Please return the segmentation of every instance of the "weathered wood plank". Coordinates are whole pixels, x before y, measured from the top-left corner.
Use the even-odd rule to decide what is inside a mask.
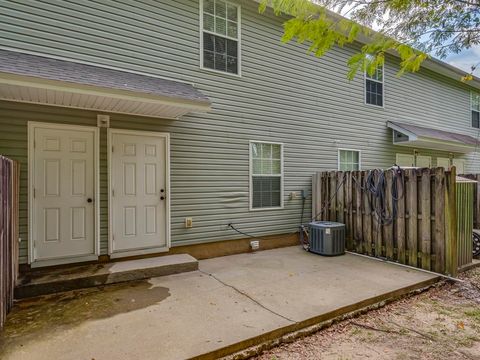
[[[337,207],[336,208],[336,221],[345,224],[345,187],[346,183],[345,178],[345,173],[341,171],[336,172],[337,180],[337,189],[338,187],[336,198]]]
[[[329,173],[330,184],[329,203],[329,216],[328,220],[333,221],[337,221],[336,214],[336,199],[335,192],[337,188],[337,180],[336,173],[337,172],[333,171]]]
[[[383,235],[385,247],[385,256],[389,259],[393,259],[394,255],[394,247],[393,234],[394,236],[393,227],[393,216],[394,218],[393,209],[392,189],[393,183],[393,171],[386,171],[385,178],[386,176],[386,187],[385,191],[386,203],[386,215],[390,220],[384,227]]]
[[[355,247],[357,252],[362,253],[364,252],[364,249],[362,241],[363,236],[363,232],[362,207],[362,189],[361,191],[362,174],[360,171],[356,171],[353,176],[355,176],[355,181],[352,183],[355,188],[355,207],[356,211],[355,218]]]
[[[406,189],[406,185],[404,181],[405,178],[398,174],[396,181],[397,181],[397,192],[398,190],[397,199],[397,215],[395,223],[396,227],[396,239],[397,257],[397,261],[403,264],[406,264],[406,218],[405,207]]]
[[[347,235],[347,249],[351,251],[355,249],[354,244],[353,238],[354,230],[353,204],[353,198],[352,177],[352,173],[350,170],[347,174],[346,184],[345,191],[345,197],[346,205],[345,203],[346,211]]]
[[[446,188],[445,181],[446,183],[445,173],[443,168],[435,168],[435,202],[434,206],[435,216],[435,225],[434,223],[435,233],[433,246],[433,251],[435,256],[434,271],[441,273],[445,272],[445,204]]]
[[[372,256],[372,240],[373,242],[372,235],[372,211],[371,206],[370,195],[367,191],[363,191],[364,196],[364,200],[363,233],[363,248],[365,249],[365,253]],[[367,172],[363,172],[363,177],[362,181],[364,190],[366,188],[367,176]]]
[[[416,267],[418,263],[417,255],[418,251],[418,246],[417,239],[418,231],[417,208],[417,174],[416,169],[406,169],[407,181],[406,204],[406,209],[408,209],[408,214],[409,216],[408,221],[407,244],[408,264]]]
[[[420,194],[420,207],[422,216],[420,230],[421,228],[421,249],[422,253],[421,264],[422,268],[426,270],[431,270],[431,262],[430,260],[431,250],[431,184],[430,169],[422,169],[421,179]]]
[[[457,266],[457,226],[456,203],[456,169],[453,165],[446,177],[446,204],[445,227],[446,243],[445,250],[445,271],[452,276],[456,276],[458,271]]]

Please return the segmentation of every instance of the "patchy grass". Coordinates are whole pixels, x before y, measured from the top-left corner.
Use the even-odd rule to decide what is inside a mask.
[[[264,353],[256,360],[267,360],[348,359],[436,359],[468,360],[480,358],[480,267],[462,274],[465,283],[452,283],[442,282],[428,291],[416,296],[401,300],[353,319],[343,321],[312,335],[278,347]]]

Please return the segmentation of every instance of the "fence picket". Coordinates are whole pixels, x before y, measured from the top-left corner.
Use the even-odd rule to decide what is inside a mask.
[[[345,184],[344,173],[340,171],[336,173],[337,179],[336,178],[338,190],[336,197],[336,221],[340,222],[341,223],[345,223],[345,202],[344,198],[345,188]]]
[[[360,187],[362,180],[362,174],[360,171],[356,171],[353,175],[355,179],[353,183],[355,194],[355,206],[356,210],[355,223],[355,247],[356,251],[361,253],[365,251],[362,243],[363,234],[363,230],[362,203],[362,192]]]
[[[406,171],[407,175],[406,209],[408,209],[408,221],[407,242],[407,246],[408,264],[416,267],[418,262],[418,245],[417,241],[418,229],[418,220],[417,203],[418,199],[417,188],[417,174],[415,169],[410,169]]]
[[[398,196],[397,205],[397,216],[395,220],[396,230],[396,245],[397,253],[396,260],[402,264],[406,264],[406,216],[405,209],[406,189],[405,182],[403,177],[397,177],[397,187],[398,191],[397,198]]]
[[[433,248],[433,252],[435,255],[434,271],[443,273],[445,270],[445,196],[446,192],[445,181],[445,173],[443,168],[435,168],[435,202],[434,206],[435,212],[435,232]]]
[[[19,190],[19,164],[0,155],[0,329],[3,327],[8,313],[13,305],[13,292],[18,273],[18,212]]]
[[[393,230],[393,202],[392,195],[393,175],[392,171],[387,171],[385,175],[386,177],[386,187],[385,191],[386,197],[386,205],[387,217],[392,219],[392,221],[388,223],[384,226],[384,230],[383,235],[385,247],[385,254],[386,258],[391,259],[395,258],[394,257]]]
[[[419,195],[420,201],[421,220],[420,227],[421,254],[422,252],[421,261],[421,267],[426,270],[430,270],[431,266],[431,261],[430,257],[431,251],[431,190],[430,186],[431,184],[430,169],[422,169],[420,187]]]

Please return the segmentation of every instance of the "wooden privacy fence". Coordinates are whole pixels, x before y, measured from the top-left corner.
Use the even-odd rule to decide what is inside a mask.
[[[474,185],[473,196],[473,204],[474,202],[473,211],[473,225],[474,229],[480,229],[480,174],[468,174],[460,176],[473,180],[477,181],[477,185],[475,187]]]
[[[316,216],[316,220],[337,221],[346,225],[346,245],[348,250],[372,256],[385,258],[422,269],[453,275],[457,274],[457,266],[455,174],[455,167],[446,172],[443,168],[425,169],[353,171],[346,172],[336,171],[314,173],[312,188],[312,216]]]
[[[5,322],[7,314],[13,305],[14,288],[18,275],[18,251],[19,225],[18,221],[19,201],[19,166],[18,162],[8,159],[0,155],[0,330]]]

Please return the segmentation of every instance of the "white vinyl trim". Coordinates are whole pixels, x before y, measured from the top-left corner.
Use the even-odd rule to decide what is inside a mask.
[[[284,208],[284,145],[283,143],[263,141],[250,140],[249,143],[249,211],[255,211],[276,210]],[[252,144],[255,143],[260,143],[276,145],[281,145],[281,171],[279,175],[281,179],[280,196],[280,206],[278,207],[253,208],[253,167]]]
[[[90,126],[35,122],[36,121],[28,121],[28,255],[28,263],[33,267],[48,266],[85,261],[96,260],[100,254],[100,145],[99,147],[100,137],[99,128]],[[34,144],[36,128],[70,130],[91,131],[94,135],[94,191],[95,195],[94,202],[94,245],[95,253],[91,255],[74,257],[70,257],[48,260],[36,261],[34,255],[34,232],[35,226],[34,207],[34,172],[35,168],[34,159],[35,149]]]
[[[359,167],[358,170],[361,170],[362,166],[362,154],[361,150],[348,148],[338,148],[337,151],[337,168],[340,172],[340,163],[341,165],[340,156],[340,152],[343,151],[357,152],[359,157],[358,166]]]
[[[199,9],[200,13],[199,20],[200,18],[199,31],[199,39],[200,43],[199,47],[200,65],[200,69],[203,70],[219,74],[227,75],[228,76],[241,77],[242,68],[241,43],[241,6],[235,2],[223,0],[226,4],[230,4],[237,7],[237,38],[228,37],[227,35],[221,35],[214,32],[208,31],[203,29],[203,19],[204,17],[203,12],[204,4],[204,0],[199,0],[200,5]],[[204,59],[203,54],[204,50],[203,39],[203,34],[204,32],[223,37],[232,40],[237,41],[237,73],[231,73],[205,67],[204,66]]]
[[[161,132],[147,131],[130,130],[107,128],[107,151],[108,173],[108,253],[111,258],[140,255],[145,254],[168,251],[171,246],[171,222],[170,167],[170,134]],[[112,226],[113,222],[112,195],[112,190],[111,186],[112,178],[112,138],[114,134],[120,134],[144,136],[153,136],[165,138],[165,145],[166,149],[165,154],[165,181],[166,186],[165,190],[166,194],[166,247],[162,247],[145,249],[139,249],[128,251],[113,251],[113,231]]]

